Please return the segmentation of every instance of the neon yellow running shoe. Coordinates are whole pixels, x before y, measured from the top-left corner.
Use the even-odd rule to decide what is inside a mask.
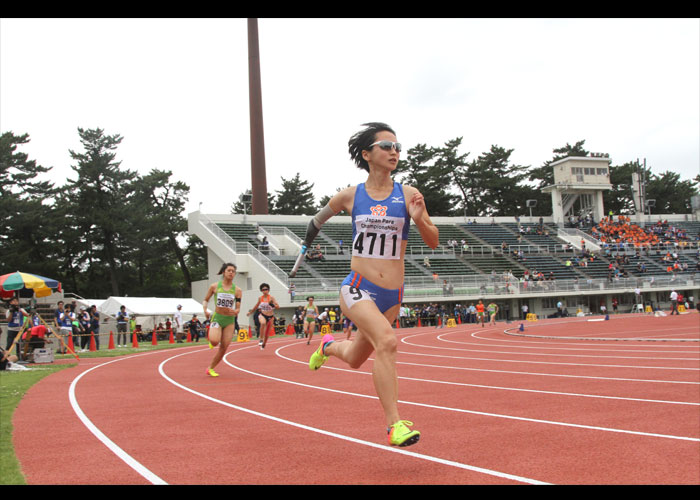
[[[408,426],[413,426],[412,422],[405,420],[400,420],[388,428],[388,440],[390,445],[403,447],[417,443],[420,437],[420,432],[418,431],[409,429]]]
[[[324,349],[328,343],[333,342],[334,340],[333,336],[329,334],[325,334],[318,349],[311,355],[309,363],[309,368],[312,370],[316,370],[320,368],[325,362],[329,358],[324,353]]]
[[[220,375],[212,369],[210,368],[207,369],[207,374],[212,377],[217,377]]]

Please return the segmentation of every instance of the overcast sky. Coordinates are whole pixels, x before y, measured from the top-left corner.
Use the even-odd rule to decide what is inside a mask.
[[[614,166],[645,157],[654,174],[672,170],[688,180],[700,173],[700,20],[691,19],[259,19],[259,34],[267,182],[269,192],[281,189],[281,176],[289,180],[297,173],[313,184],[317,200],[341,187],[364,181],[366,175],[352,164],[347,153],[347,139],[367,121],[384,121],[393,127],[406,150],[420,143],[438,147],[455,137],[464,137],[461,152],[474,159],[494,145],[513,150],[512,163],[538,167],[553,157],[553,149],[584,139],[588,151],[609,153]],[[0,19],[0,132],[28,133],[32,142],[22,149],[41,165],[53,167],[51,177],[58,185],[75,176],[68,150],[82,151],[77,128],[103,128],[106,134],[124,136],[116,154],[123,167],[146,174],[153,168],[168,170],[191,187],[187,213],[201,208],[204,213],[227,213],[239,194],[251,187],[247,30],[246,19],[196,19]]]

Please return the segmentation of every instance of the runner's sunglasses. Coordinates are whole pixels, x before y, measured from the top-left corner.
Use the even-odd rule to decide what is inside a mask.
[[[377,145],[382,149],[386,151],[390,151],[393,147],[397,152],[401,152],[402,147],[400,143],[386,140],[381,140],[383,141],[378,141],[374,143],[369,146],[370,148]]]

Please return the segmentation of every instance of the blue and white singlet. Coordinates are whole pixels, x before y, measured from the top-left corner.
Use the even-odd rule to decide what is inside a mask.
[[[390,195],[386,199],[378,201],[371,198],[366,191],[364,183],[357,185],[352,212],[353,234],[352,255],[366,258],[387,259],[401,259],[401,243],[408,238],[410,226],[410,216],[407,210],[402,185],[394,181],[394,186]]]

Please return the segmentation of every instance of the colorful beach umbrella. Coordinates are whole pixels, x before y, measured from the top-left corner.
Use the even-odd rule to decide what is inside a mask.
[[[16,272],[0,276],[0,287],[3,297],[14,291],[25,289],[32,289],[37,297],[42,297],[52,294],[51,289],[60,289],[60,283],[56,280],[33,274],[18,271]]]

